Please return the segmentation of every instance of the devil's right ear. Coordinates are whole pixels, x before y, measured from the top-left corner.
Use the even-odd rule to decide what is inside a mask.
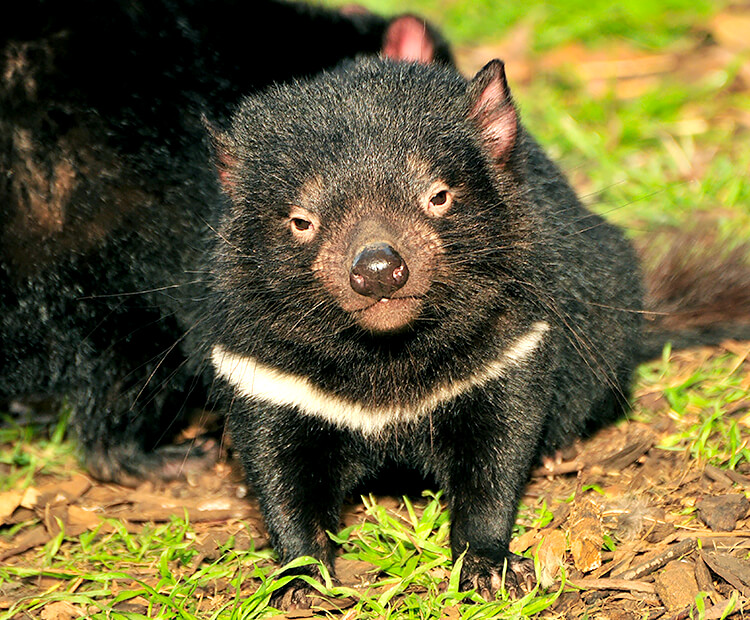
[[[222,131],[207,119],[204,114],[202,118],[203,124],[209,136],[212,147],[213,157],[221,187],[226,193],[231,195],[233,191],[235,183],[233,174],[237,164],[236,147],[234,141],[228,133]]]

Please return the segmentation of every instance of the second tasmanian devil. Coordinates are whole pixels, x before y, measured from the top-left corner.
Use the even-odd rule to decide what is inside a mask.
[[[309,554],[332,566],[334,550],[326,532],[336,528],[345,494],[385,469],[407,468],[433,478],[446,492],[452,515],[451,543],[455,558],[466,551],[460,585],[491,597],[498,589],[507,562],[506,587],[517,591],[534,580],[531,561],[512,554],[508,547],[519,498],[534,462],[569,438],[618,415],[626,399],[639,345],[641,288],[637,258],[621,232],[584,208],[563,176],[521,124],[500,61],[491,61],[469,82],[451,68],[372,60],[351,63],[311,80],[273,88],[243,101],[229,131],[215,134],[219,174],[227,199],[213,259],[212,358],[216,372],[231,388],[230,432],[258,497],[274,545],[284,561]],[[305,584],[292,582],[286,601],[300,603]]]

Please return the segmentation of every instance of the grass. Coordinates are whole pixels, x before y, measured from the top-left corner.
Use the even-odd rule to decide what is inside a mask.
[[[231,539],[225,547],[221,562],[203,565],[195,572],[188,572],[189,563],[198,552],[193,546],[195,534],[190,524],[183,518],[175,516],[170,523],[146,528],[136,534],[130,533],[120,521],[104,520],[99,528],[69,541],[62,532],[58,540],[53,540],[38,559],[39,566],[35,568],[0,567],[0,583],[6,588],[16,580],[32,577],[52,579],[53,583],[48,589],[40,588],[0,615],[0,619],[33,615],[46,605],[59,601],[67,601],[95,618],[196,617],[213,584],[224,581],[234,585],[233,591],[239,591],[238,581],[258,564],[270,565],[269,552],[233,551]],[[242,603],[242,608],[247,608],[264,595],[262,588],[255,596]],[[234,599],[224,600],[222,609],[233,605]],[[257,616],[229,615],[212,617],[257,617]]]
[[[533,32],[531,44],[534,51],[544,51],[572,42],[582,42],[594,45],[608,45],[613,40],[624,40],[644,47],[657,49],[681,43],[703,23],[727,2],[707,0],[688,2],[681,0],[663,0],[659,2],[639,0],[614,4],[605,0],[531,0],[524,2],[499,2],[495,0],[439,0],[362,0],[358,3],[382,14],[413,12],[426,16],[442,27],[449,39],[459,44],[493,41],[520,23],[527,25]],[[339,6],[346,3],[339,0],[323,0],[322,5]]]
[[[0,614],[0,620],[35,615],[46,606],[63,600],[93,618],[211,618],[231,620],[261,618],[268,614],[268,601],[273,591],[283,586],[291,577],[274,578],[281,571],[271,563],[271,552],[235,551],[232,538],[227,542],[218,561],[193,569],[195,531],[185,519],[175,516],[169,524],[147,527],[133,535],[118,521],[104,520],[100,528],[69,540],[62,532],[38,556],[35,567],[0,567],[0,586],[6,591],[21,580],[33,578],[51,581],[51,586],[39,589]],[[375,575],[365,588],[335,586],[326,574],[321,582],[310,581],[326,598],[347,600],[350,618],[441,618],[446,610],[454,609],[464,618],[522,618],[540,612],[556,600],[559,590],[544,594],[534,592],[519,600],[511,600],[504,594],[495,602],[484,602],[474,594],[457,591],[461,559],[451,567],[448,540],[448,516],[438,496],[430,496],[420,513],[405,499],[408,519],[402,519],[376,503],[372,498],[364,499],[369,519],[331,537],[344,548],[343,559],[369,563]],[[297,558],[289,567],[313,563],[312,558]]]
[[[525,122],[565,170],[591,206],[625,228],[634,238],[663,227],[680,227],[700,222],[715,229],[723,238],[750,236],[750,142],[743,124],[725,121],[739,110],[750,110],[750,93],[734,87],[742,56],[737,62],[719,70],[697,75],[689,82],[678,74],[668,75],[637,97],[619,97],[615,87],[593,95],[584,80],[564,67],[546,72],[528,85],[513,86]],[[98,529],[70,538],[62,532],[24,566],[0,565],[0,594],[22,592],[24,597],[0,612],[0,620],[36,617],[51,603],[68,604],[89,617],[122,619],[151,618],[250,619],[274,615],[267,603],[274,589],[282,586],[271,552],[240,549],[230,537],[215,560],[197,564],[196,527],[178,515],[171,522],[131,532],[121,521],[105,520]],[[336,586],[328,579],[316,584],[322,594],[345,601],[344,618],[524,618],[550,609],[562,590],[536,591],[516,602],[502,596],[491,604],[456,589],[460,557],[451,565],[448,543],[449,517],[438,496],[429,496],[419,510],[406,500],[405,510],[395,513],[365,497],[367,520],[331,535],[342,546],[345,560],[369,563],[374,570],[365,587]],[[617,5],[600,0],[502,2],[457,0],[360,0],[378,13],[414,11],[431,17],[456,44],[492,43],[521,25],[530,28],[529,57],[540,58],[574,42],[599,51],[615,44],[652,52],[683,53],[705,40],[707,24],[725,3],[706,0],[637,0]],[[732,470],[750,462],[750,416],[738,404],[747,397],[748,384],[742,354],[728,352],[696,361],[665,352],[664,359],[640,367],[638,389],[662,394],[671,427],[660,439],[661,449],[684,452],[693,460]],[[0,431],[0,492],[28,487],[42,476],[70,471],[76,458],[73,444],[64,438],[66,416],[50,431],[4,424]],[[516,533],[548,524],[554,517],[545,500],[521,507]],[[0,529],[0,541],[7,540],[35,524],[31,521]],[[634,418],[653,421],[636,403]],[[605,536],[605,548],[612,552],[616,543]]]
[[[65,471],[75,464],[75,447],[70,443],[64,441],[70,410],[64,406],[51,432],[32,424],[20,426],[9,416],[2,417],[0,430],[0,493],[14,488],[25,488],[31,485],[36,475]]]
[[[704,76],[689,86],[669,78],[652,90],[635,99],[619,99],[611,93],[599,99],[584,95],[586,85],[579,81],[574,87],[542,81],[517,94],[525,121],[532,131],[573,180],[591,207],[626,229],[634,236],[662,227],[678,227],[697,219],[712,219],[722,236],[750,236],[750,157],[750,150],[739,136],[737,128],[714,125],[704,119],[719,115],[714,109],[718,100],[728,109],[750,109],[750,93],[731,93],[732,75]]]

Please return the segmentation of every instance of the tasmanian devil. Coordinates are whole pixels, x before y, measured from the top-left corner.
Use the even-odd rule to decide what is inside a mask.
[[[129,483],[144,474],[170,475],[183,465],[183,454],[159,446],[180,428],[180,413],[194,405],[205,406],[210,376],[201,373],[203,339],[195,325],[205,294],[204,240],[210,235],[219,189],[211,166],[203,116],[220,123],[243,96],[272,82],[311,74],[354,54],[382,52],[390,57],[451,62],[448,47],[431,27],[412,15],[387,19],[361,11],[337,11],[277,0],[115,0],[111,2],[30,0],[18,5],[12,19],[0,19],[0,404],[17,398],[66,396],[73,410],[72,425],[90,471],[100,478]],[[190,456],[202,453],[193,446]]]
[[[509,552],[508,544],[520,495],[535,459],[577,434],[618,414],[626,400],[639,345],[642,299],[638,260],[620,231],[584,208],[563,176],[521,124],[500,61],[491,61],[469,82],[447,67],[370,60],[349,64],[312,80],[274,88],[243,100],[227,133],[215,135],[220,177],[227,199],[213,256],[212,359],[217,375],[231,387],[230,432],[258,497],[274,545],[284,561],[310,554],[332,567],[333,548],[325,532],[336,529],[343,499],[351,489],[389,467],[410,468],[435,479],[446,492],[452,515],[451,545],[455,558],[465,552],[460,586],[493,596],[507,565],[506,586],[515,591],[533,581],[533,563]],[[306,586],[300,582],[286,592],[287,602],[300,602]]]
[[[216,120],[244,93],[273,80],[312,72],[359,51],[381,50],[388,56],[423,61],[450,57],[440,39],[413,16],[388,21],[358,13],[348,15],[281,2],[178,0],[56,3],[37,0],[22,5],[18,19],[0,23],[0,399],[66,393],[75,410],[72,425],[91,471],[100,477],[124,481],[183,462],[157,448],[185,407],[205,404],[213,373],[227,386],[231,432],[260,500],[274,544],[285,561],[308,553],[331,565],[333,551],[325,531],[336,528],[342,499],[350,489],[390,469],[412,470],[441,484],[451,501],[453,553],[466,553],[461,586],[493,595],[507,559],[507,587],[517,590],[531,579],[530,563],[507,552],[518,496],[536,457],[615,415],[626,400],[629,378],[639,351],[641,294],[636,258],[618,231],[584,209],[563,177],[519,123],[500,63],[492,62],[469,83],[448,67],[369,61],[346,65],[317,79],[275,87],[243,102],[229,131],[213,130],[219,181],[206,161],[203,115]],[[248,36],[248,23],[259,29],[277,27],[307,53],[261,59],[260,37]],[[281,602],[302,604],[305,588],[294,581]]]

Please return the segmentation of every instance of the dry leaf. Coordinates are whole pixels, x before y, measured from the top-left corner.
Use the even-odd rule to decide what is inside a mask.
[[[529,529],[521,535],[511,540],[509,547],[511,552],[519,555],[536,544],[539,539],[539,530],[535,529]]]
[[[545,534],[536,551],[541,571],[540,578],[541,585],[544,587],[550,586],[555,580],[563,563],[566,549],[566,542],[565,537],[562,531],[556,529],[550,531]]]
[[[19,492],[9,491],[8,492],[0,493],[0,525],[4,524],[7,518],[9,518],[20,504],[22,496]]]
[[[603,536],[600,511],[594,502],[587,499],[577,500],[569,519],[570,526],[569,533],[571,551],[576,568],[582,572],[587,573],[601,566],[602,561],[601,554],[601,549],[603,542]]]

